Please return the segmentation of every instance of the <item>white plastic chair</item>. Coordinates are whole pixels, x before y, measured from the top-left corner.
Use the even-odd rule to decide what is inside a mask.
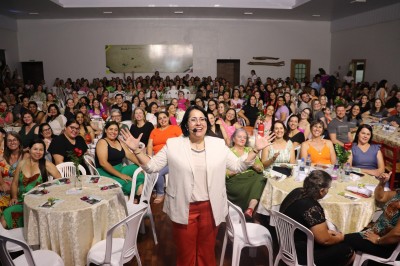
[[[94,263],[98,265],[122,265],[131,261],[135,256],[139,266],[141,266],[141,263],[137,246],[137,237],[140,224],[148,206],[142,203],[137,205],[136,211],[132,213],[109,229],[107,233],[106,239],[99,242],[92,246],[87,255],[87,265]],[[125,226],[126,228],[125,238],[113,238],[113,231],[120,226]]]
[[[268,250],[269,254],[269,264],[267,265],[272,265],[273,261],[273,251],[272,238],[268,229],[261,225],[253,223],[246,223],[244,215],[242,211],[239,207],[228,201],[228,208],[229,212],[226,218],[226,230],[221,253],[220,266],[222,266],[224,262],[225,250],[226,250],[227,238],[229,237],[233,243],[232,266],[238,266],[240,262],[241,251],[243,247],[250,247],[254,248],[260,246],[266,246]]]
[[[296,161],[300,159],[300,157],[301,145],[297,146],[294,150],[296,154]]]
[[[184,94],[184,98],[188,99],[188,101],[190,97],[190,93],[189,89],[184,88],[184,89],[179,90],[182,91]]]
[[[4,229],[1,223],[0,224],[0,235],[12,238],[25,242],[25,240],[23,236],[23,227],[19,228],[16,228],[8,230]],[[7,243],[7,250],[12,253],[13,252],[21,251],[22,249],[23,248],[19,245],[12,242],[8,242],[10,243]]]
[[[100,175],[95,166],[95,162],[92,156],[85,154],[84,157],[85,162],[89,169],[91,175],[96,175],[100,176]]]
[[[362,266],[365,261],[370,260],[378,262],[383,264],[390,265],[394,265],[398,266],[400,265],[400,261],[396,260],[400,252],[400,242],[389,258],[383,258],[365,253],[357,252],[356,251],[356,256],[354,262],[353,261],[353,266]]]
[[[275,261],[274,266],[278,266],[280,259],[287,265],[291,265],[296,266],[300,265],[298,261],[295,245],[294,234],[295,230],[299,230],[306,234],[307,238],[307,266],[314,266],[314,259],[313,255],[314,245],[314,238],[313,234],[310,230],[291,218],[277,211],[270,210],[271,214],[271,219],[273,219],[275,226],[279,243],[279,251],[276,257]]]
[[[10,265],[21,266],[26,266],[24,265],[33,266],[51,265],[54,266],[63,266],[64,262],[58,254],[52,251],[48,250],[40,250],[32,251],[26,242],[21,240],[10,237],[5,236],[2,234],[0,234],[0,260],[2,264],[6,266]],[[8,244],[16,245],[20,246],[20,250],[24,250],[24,254],[18,257],[13,260],[10,255],[9,251],[7,249]]]
[[[123,121],[120,123],[127,125],[128,127],[129,130],[132,124],[132,121],[128,120],[124,121]]]
[[[56,166],[59,171],[60,172],[62,177],[65,178],[74,177],[76,173],[75,172],[75,167],[73,163],[74,162],[64,162],[57,165]],[[84,167],[81,165],[78,166],[79,170],[81,173],[81,175],[86,175],[86,171]]]
[[[140,168],[136,169],[132,177],[132,187],[130,197],[126,203],[128,212],[128,215],[136,211],[139,205],[134,203],[135,189],[136,185],[137,175],[142,171],[145,175],[142,193],[140,199],[140,203],[144,203],[148,204],[147,213],[146,211],[145,218],[148,217],[150,220],[151,225],[153,234],[153,238],[156,246],[158,242],[156,233],[154,220],[150,204],[150,200],[152,193],[153,188],[158,178],[158,173],[148,174],[144,172],[142,168],[138,167]],[[142,222],[140,232],[144,234],[145,232],[144,222]]]

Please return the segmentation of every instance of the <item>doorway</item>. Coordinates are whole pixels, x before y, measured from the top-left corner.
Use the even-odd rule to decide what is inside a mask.
[[[234,60],[228,59],[217,59],[217,77],[221,77],[226,79],[226,81],[228,81],[234,86],[232,87],[240,85],[240,60],[232,59]]]
[[[303,82],[310,81],[310,72],[311,60],[305,59],[292,59],[291,62],[291,72],[290,76],[292,80],[293,79],[295,78],[298,82],[302,83]]]
[[[366,65],[366,60],[364,59],[353,59],[350,64],[349,69],[350,72],[351,70],[353,75],[355,83],[359,83],[364,81]]]
[[[25,85],[29,79],[35,87],[39,84],[44,80],[43,63],[44,62],[22,62],[21,61],[23,78]]]

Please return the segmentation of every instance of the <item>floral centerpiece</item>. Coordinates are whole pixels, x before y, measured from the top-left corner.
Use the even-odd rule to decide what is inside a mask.
[[[349,157],[351,154],[352,143],[346,143],[345,142],[344,147],[336,143],[334,147],[336,152],[338,162],[340,166],[340,168],[343,168],[343,165],[348,161]]]
[[[70,159],[73,163],[75,167],[75,180],[74,185],[76,189],[81,189],[81,182],[79,170],[79,166],[82,160],[82,156],[83,154],[82,150],[78,148],[74,148],[72,151],[68,151],[67,154],[68,154]]]

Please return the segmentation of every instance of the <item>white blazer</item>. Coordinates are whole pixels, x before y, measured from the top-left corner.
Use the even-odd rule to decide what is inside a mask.
[[[194,169],[191,154],[190,138],[182,136],[168,139],[166,144],[150,161],[147,165],[141,166],[147,173],[157,172],[167,165],[169,166],[169,177],[163,211],[169,216],[172,221],[181,224],[188,224],[189,208],[190,201],[194,184]],[[246,162],[233,154],[225,144],[224,140],[218,138],[205,136],[206,168],[208,192],[215,224],[218,225],[224,221],[228,212],[227,205],[227,199],[225,183],[226,169],[239,172],[247,169],[255,161]]]

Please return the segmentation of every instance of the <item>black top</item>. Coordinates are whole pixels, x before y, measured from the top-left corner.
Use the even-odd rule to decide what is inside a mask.
[[[67,119],[67,121],[68,121],[73,118],[75,117],[74,113],[69,110],[69,108],[65,110],[64,115]]]
[[[113,166],[117,165],[122,163],[122,162],[125,157],[125,150],[124,150],[121,145],[121,150],[114,148],[104,139],[107,143],[108,148],[107,153],[108,151],[108,162]],[[95,163],[97,167],[100,167],[99,161],[97,155],[97,153],[95,153]],[[117,141],[119,142],[118,139]]]
[[[24,125],[21,127],[21,131],[20,129],[19,134],[21,138],[23,148],[28,148],[31,142],[38,137],[38,135],[34,133],[37,126],[39,125],[34,125],[26,135],[25,131],[26,125]]]
[[[66,138],[65,134],[59,134],[61,135],[55,137],[50,144],[48,151],[52,156],[56,154],[60,155],[64,157],[64,162],[71,162],[71,159],[68,153],[76,148],[81,149],[84,155],[88,149],[87,145],[83,137],[79,135],[75,138],[75,145],[74,145]],[[86,171],[89,172],[89,170],[86,165],[83,159],[82,160],[80,164],[85,167]],[[53,157],[53,161],[54,163],[54,159]]]
[[[360,113],[362,114],[370,110],[371,109],[370,104],[369,102],[368,102],[365,107],[362,107],[360,104]]]
[[[130,121],[132,118],[132,111],[129,111],[129,110],[125,112],[121,112],[122,118],[121,122],[122,121]]]
[[[385,107],[389,109],[390,108],[395,108],[397,103],[398,101],[399,103],[399,99],[395,96],[393,97],[392,97],[389,99],[387,101],[385,105]]]
[[[210,136],[219,138],[223,139],[223,135],[219,124],[215,124],[216,131],[215,133],[211,130],[212,129],[208,130],[207,135]]]
[[[244,112],[245,116],[249,119],[250,123],[249,127],[250,126],[254,127],[258,116],[259,110],[257,107],[253,107],[249,105],[247,105],[242,108],[242,109]]]
[[[144,133],[143,134],[141,139],[141,143],[142,142],[147,146],[149,138],[151,132],[154,128],[154,126],[153,124],[149,122],[145,122],[145,123],[142,127],[138,127],[134,124],[131,125],[130,131],[133,136],[133,137],[138,138],[140,134]]]
[[[292,143],[296,142],[300,144],[304,142],[305,140],[305,138],[304,133],[303,133],[299,131],[298,133],[293,136],[294,137],[289,138],[292,142]]]

